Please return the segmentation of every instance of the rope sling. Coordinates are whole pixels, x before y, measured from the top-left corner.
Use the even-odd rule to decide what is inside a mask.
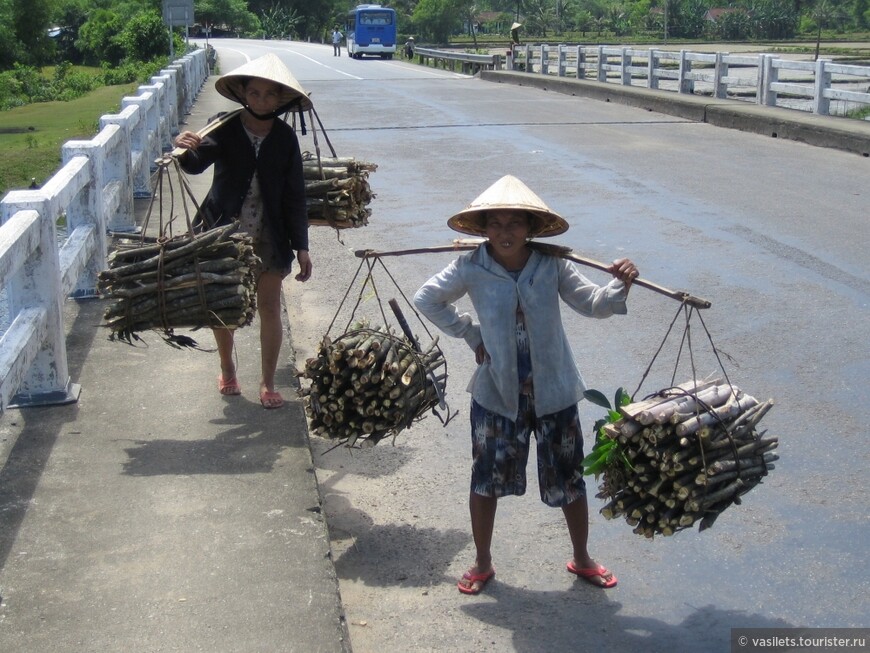
[[[447,363],[438,343],[380,258],[363,258],[340,303],[320,343],[315,357],[307,360],[301,376],[311,383],[301,390],[313,434],[339,440],[338,446],[373,446],[387,436],[396,436],[422,418],[429,409],[445,425],[454,417],[446,402]],[[392,326],[378,289],[374,272],[378,264],[422,326],[431,342],[424,348],[414,335],[396,298],[388,302],[399,331]],[[356,284],[358,291],[342,334],[333,339],[330,334]],[[356,317],[363,303],[374,298],[381,325],[373,327],[367,318]],[[367,272],[361,277],[364,266]]]

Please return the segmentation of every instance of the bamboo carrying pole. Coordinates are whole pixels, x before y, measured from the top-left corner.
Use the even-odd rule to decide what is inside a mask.
[[[355,255],[360,258],[376,258],[388,256],[398,256],[415,254],[473,250],[487,241],[483,239],[456,239],[452,245],[389,251],[377,251],[369,249],[355,251]],[[568,247],[534,241],[530,241],[528,246],[547,255],[560,257],[583,265],[607,272],[610,266],[604,263],[578,255]],[[699,309],[712,307],[710,301],[692,295],[684,291],[674,291],[641,278],[637,278],[632,281],[632,285],[643,287]]]

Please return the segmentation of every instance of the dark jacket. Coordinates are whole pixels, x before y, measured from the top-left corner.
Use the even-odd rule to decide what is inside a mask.
[[[255,171],[258,175],[264,207],[264,233],[270,235],[278,253],[289,263],[294,258],[293,250],[308,250],[308,223],[301,153],[297,138],[291,127],[281,120],[276,119],[270,132],[260,145],[259,157],[255,156],[254,148],[241,122],[241,118],[236,116],[204,138],[196,150],[188,150],[179,159],[182,168],[189,173],[198,175],[214,163],[214,178],[206,199],[201,204],[200,213],[206,228],[228,224],[237,219]]]

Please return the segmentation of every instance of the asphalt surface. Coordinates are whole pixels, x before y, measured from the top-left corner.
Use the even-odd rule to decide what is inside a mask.
[[[264,411],[256,397],[259,368],[257,324],[238,331],[237,349],[243,396],[226,398],[216,393],[217,353],[169,347],[157,334],[143,334],[144,341],[131,345],[110,341],[100,325],[106,299],[66,301],[71,380],[81,385],[79,402],[65,406],[9,409],[0,421],[0,650],[39,653],[51,651],[280,651],[351,651],[302,405],[297,399],[291,319],[277,379],[287,403],[280,410]],[[795,111],[739,106],[761,133],[772,128],[797,130],[809,120],[815,144],[831,147],[870,141],[866,123],[809,117]],[[199,96],[184,128],[199,129],[213,113],[233,106],[215,92],[211,78]],[[656,110],[669,113],[699,104],[692,98],[655,96]],[[562,92],[601,93],[593,84],[545,79],[547,89],[557,81]],[[501,74],[492,81],[532,84],[536,75]],[[196,197],[204,196],[209,174],[191,179]],[[178,212],[178,198],[163,197],[166,216]],[[213,346],[210,333],[193,333],[204,349]],[[144,219],[149,203],[139,201],[138,216]],[[612,101],[630,97],[608,88]],[[290,294],[298,284],[290,278],[284,289]]]

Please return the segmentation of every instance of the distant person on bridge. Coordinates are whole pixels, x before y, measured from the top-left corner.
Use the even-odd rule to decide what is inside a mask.
[[[344,35],[339,30],[338,24],[336,25],[332,33],[332,41],[334,52],[334,56],[341,56],[341,41]]]
[[[457,259],[418,289],[414,303],[434,325],[450,336],[463,338],[472,350],[479,366],[470,381],[472,470],[469,504],[476,559],[456,585],[461,593],[478,594],[495,573],[490,552],[498,497],[524,494],[531,432],[536,434],[540,498],[546,505],[562,508],[573,549],[568,571],[601,588],[614,587],[618,581],[611,571],[594,561],[587,552],[588,510],[582,463],[585,454],[577,404],[586,387],[577,367],[560,316],[560,299],[576,312],[588,317],[603,318],[626,313],[626,299],[631,282],[639,275],[635,266],[629,259],[618,259],[608,268],[615,278],[601,287],[584,278],[575,263],[542,253],[526,244],[531,238],[554,236],[565,232],[569,225],[522,182],[509,174],[497,181],[447,223],[455,231],[489,239],[474,251]],[[459,311],[454,303],[467,294],[478,317]]]
[[[265,409],[283,406],[283,397],[276,391],[274,378],[283,337],[281,314],[282,282],[290,272],[295,257],[300,268],[295,280],[306,282],[312,274],[312,263],[308,250],[308,222],[302,160],[299,144],[293,129],[277,116],[292,110],[304,110],[312,107],[308,95],[276,55],[266,54],[219,78],[215,86],[222,95],[241,104],[245,108],[204,137],[189,131],[181,132],[175,140],[176,146],[188,149],[178,158],[182,168],[192,174],[201,173],[214,164],[214,180],[197,217],[205,229],[240,221],[241,229],[253,239],[255,252],[261,260],[257,284],[257,310],[260,321],[261,367],[259,398]],[[213,329],[222,365],[217,387],[222,395],[239,395],[242,391],[236,375],[236,362],[233,329]]]

